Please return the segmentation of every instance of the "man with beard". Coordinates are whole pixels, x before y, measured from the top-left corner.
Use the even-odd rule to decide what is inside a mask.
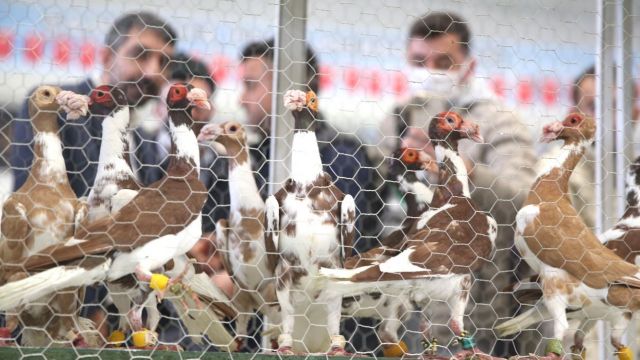
[[[132,151],[132,165],[140,181],[146,185],[163,176],[163,171],[160,165],[163,159],[162,152],[156,138],[162,123],[160,115],[155,113],[160,99],[160,90],[166,82],[167,66],[172,58],[177,37],[175,31],[167,22],[156,15],[148,12],[128,13],[116,19],[106,36],[105,43],[100,53],[102,72],[97,78],[88,78],[79,83],[63,85],[62,88],[80,94],[88,95],[94,87],[103,84],[116,85],[123,89],[133,110],[131,116],[131,128],[130,147]],[[70,183],[77,196],[87,196],[93,184],[97,171],[102,133],[101,120],[90,116],[83,120],[68,123],[60,116],[59,121],[61,127],[60,136],[64,146],[63,152]],[[10,161],[14,176],[14,189],[21,187],[26,180],[33,158],[33,131],[29,121],[27,100],[24,104],[20,116],[12,125],[12,145]],[[102,304],[107,290],[100,286],[87,288],[83,316],[89,316],[107,334],[107,322],[102,321],[106,313]]]
[[[63,89],[87,95],[91,92],[92,88],[101,84],[111,84],[120,86],[125,92],[129,102],[134,108],[131,121],[132,127],[136,129],[132,134],[131,148],[136,150],[133,165],[141,182],[147,184],[160,177],[162,172],[159,166],[161,160],[155,138],[160,122],[153,112],[155,101],[159,101],[159,92],[166,78],[167,66],[174,52],[176,33],[168,23],[154,14],[146,12],[126,14],[117,19],[110,28],[100,53],[102,72],[97,79],[88,78],[79,83],[63,86]],[[77,196],[87,196],[93,184],[97,169],[102,131],[101,122],[89,116],[84,122],[67,123],[60,117],[61,130],[60,134],[64,147],[64,156],[71,185]],[[19,188],[26,180],[33,157],[33,135],[31,124],[24,119],[28,119],[28,102],[25,101],[19,120],[13,122],[12,134],[13,138],[10,161],[15,180],[14,189]]]

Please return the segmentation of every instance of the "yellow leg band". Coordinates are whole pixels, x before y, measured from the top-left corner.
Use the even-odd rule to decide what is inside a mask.
[[[384,357],[402,357],[404,354],[408,353],[408,348],[405,342],[401,340],[396,344],[384,345],[383,353]]]
[[[151,289],[160,291],[165,290],[169,282],[169,278],[165,275],[161,274],[152,274],[151,279],[149,283]]]
[[[134,347],[143,347],[152,346],[157,343],[157,337],[152,331],[145,329],[132,333],[132,339]]]
[[[108,340],[109,343],[114,343],[115,345],[120,346],[126,339],[125,333],[119,330],[115,330],[109,335]]]
[[[619,360],[631,360],[633,359],[633,355],[631,349],[625,346],[618,350],[616,353],[616,354]]]

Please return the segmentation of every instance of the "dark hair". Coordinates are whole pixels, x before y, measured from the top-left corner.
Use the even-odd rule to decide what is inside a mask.
[[[212,94],[215,93],[217,87],[215,82],[211,76],[208,66],[203,61],[193,58],[186,54],[182,53],[177,53],[171,61],[169,72],[170,79],[183,82],[188,82],[194,78],[199,78],[205,81],[209,87]]]
[[[109,47],[113,50],[117,50],[123,45],[126,40],[125,36],[130,34],[134,30],[141,30],[147,28],[153,31],[168,45],[172,45],[176,42],[177,36],[175,31],[172,26],[158,16],[149,12],[142,11],[134,13],[128,13],[116,19],[106,36],[105,41],[105,45]]]
[[[249,58],[264,58],[269,60],[273,63],[275,55],[274,38],[261,41],[254,41],[246,45],[241,52],[241,61],[244,61]],[[311,90],[317,93],[319,88],[319,78],[318,74],[319,72],[318,61],[315,53],[311,47],[305,44],[306,52],[307,76],[307,84]]]
[[[460,43],[465,54],[468,55],[470,51],[470,43],[471,33],[469,28],[465,19],[455,13],[447,12],[431,12],[426,14],[414,21],[410,28],[409,34],[409,38],[434,39],[446,34],[458,35],[460,38]]]
[[[595,77],[595,67],[596,66],[592,65],[581,73],[581,74],[574,79],[573,84],[571,95],[572,99],[573,105],[578,105],[579,101],[580,102],[582,82],[588,77]]]

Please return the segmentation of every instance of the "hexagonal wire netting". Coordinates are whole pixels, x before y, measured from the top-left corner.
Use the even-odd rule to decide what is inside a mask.
[[[637,189],[638,120],[636,34],[639,4],[629,1],[325,1],[84,1],[44,0],[0,2],[0,51],[1,193],[4,202],[0,243],[0,352],[17,358],[53,347],[189,350],[198,355],[219,351],[345,354],[397,356],[407,353],[433,358],[477,350],[499,357],[560,349],[553,339],[564,341],[564,350],[595,359],[637,351],[636,331],[626,322],[636,309],[635,253],[640,250]],[[184,82],[205,92],[190,92],[184,105],[174,102]],[[85,106],[89,111],[74,121],[68,114]],[[584,151],[584,158],[572,172],[565,169]],[[580,113],[561,124],[544,126],[571,113]],[[291,89],[304,90],[299,98],[284,95]],[[200,164],[199,181],[189,170]],[[597,131],[584,130],[597,118]]]

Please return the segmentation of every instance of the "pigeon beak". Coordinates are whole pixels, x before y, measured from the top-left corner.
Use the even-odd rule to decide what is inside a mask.
[[[218,124],[208,124],[202,128],[198,136],[198,141],[210,143],[211,142],[215,142],[219,136],[223,133],[222,127]]]
[[[204,100],[196,99],[198,100],[194,100],[193,103],[194,104],[196,108],[206,110],[211,110],[211,105],[208,100]]]
[[[539,142],[545,143],[549,143],[557,139],[564,127],[560,121],[555,121],[555,122],[548,124],[543,127],[543,132]]]
[[[424,152],[420,152],[420,160],[422,164],[422,169],[430,173],[438,173],[439,169],[437,162],[426,153]]]
[[[459,129],[469,139],[475,142],[480,143],[484,143],[484,139],[480,132],[479,126],[471,121],[467,120],[464,120]]]

